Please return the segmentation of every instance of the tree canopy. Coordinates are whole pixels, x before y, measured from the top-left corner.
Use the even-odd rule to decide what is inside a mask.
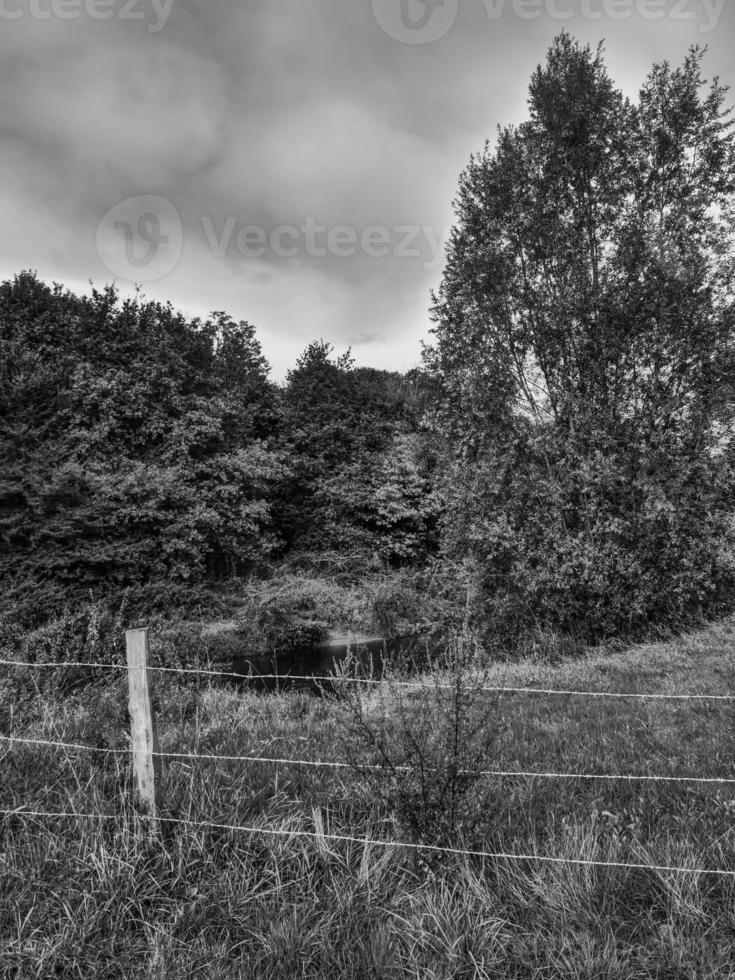
[[[496,145],[473,157],[461,177],[445,275],[433,309],[436,341],[425,357],[440,394],[434,418],[456,446],[453,546],[476,555],[485,619],[512,629],[529,623],[596,636],[684,617],[715,602],[729,571],[725,539],[729,518],[733,359],[733,202],[735,143],[724,87],[703,81],[703,51],[694,48],[681,67],[654,65],[634,105],[613,85],[601,52],[580,45],[564,32],[530,81],[528,121],[499,131]]]
[[[0,575],[6,604],[21,604],[31,618],[48,614],[90,592],[108,594],[141,587],[153,602],[158,592],[183,596],[194,587],[267,570],[291,552],[359,554],[398,565],[426,555],[436,543],[435,505],[415,417],[408,408],[413,384],[398,374],[355,366],[348,352],[333,359],[331,345],[319,340],[307,346],[282,387],[273,384],[253,326],[217,311],[207,321],[189,320],[167,305],[135,299],[121,300],[112,286],[84,298],[23,272],[0,286],[0,450],[4,463],[0,477]]]
[[[118,588],[157,579],[185,583],[248,568],[273,551],[278,542],[271,523],[268,496],[282,466],[264,442],[276,412],[276,395],[252,327],[218,314],[205,323],[187,321],[168,306],[134,300],[120,302],[113,287],[81,298],[24,273],[0,286],[0,451],[4,462],[0,491],[1,577],[6,587],[22,589],[29,584],[52,605],[82,590],[99,586]]]

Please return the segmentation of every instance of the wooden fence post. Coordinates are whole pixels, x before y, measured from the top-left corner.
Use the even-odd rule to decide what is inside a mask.
[[[149,649],[147,629],[126,630],[126,649],[129,689],[129,710],[131,722],[131,736],[134,768],[139,799],[148,814],[152,833],[157,833],[159,828],[160,794],[160,757],[155,754],[160,751],[151,701],[149,681]]]

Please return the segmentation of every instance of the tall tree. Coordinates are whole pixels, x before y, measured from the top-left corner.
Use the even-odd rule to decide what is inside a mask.
[[[702,79],[702,51],[694,48],[680,68],[655,65],[634,105],[617,90],[605,69],[602,51],[580,46],[565,33],[558,37],[530,82],[528,121],[499,131],[496,146],[472,158],[461,178],[445,276],[434,307],[436,344],[427,351],[427,365],[441,393],[434,420],[458,447],[452,547],[471,550],[478,560],[485,616],[510,633],[532,623],[594,637],[693,615],[716,600],[728,560],[721,543],[728,520],[730,474],[727,465],[732,416],[733,340],[733,190],[735,186],[735,143],[723,86]]]

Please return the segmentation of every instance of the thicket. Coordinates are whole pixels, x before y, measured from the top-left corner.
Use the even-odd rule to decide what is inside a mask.
[[[285,537],[294,552],[332,552],[356,556],[375,555],[388,566],[421,561],[436,550],[441,502],[433,475],[441,457],[431,437],[421,429],[418,395],[421,377],[417,372],[407,375],[356,367],[349,352],[333,360],[331,345],[321,341],[309,345],[288,375],[283,394],[283,445],[290,464],[290,478],[284,485],[280,504]]]
[[[253,328],[218,313],[205,323],[189,322],[169,306],[136,300],[120,302],[112,286],[81,298],[26,273],[0,286],[0,452],[3,462],[0,490],[0,576],[5,590],[20,603],[32,593],[35,608],[57,607],[88,590],[117,590],[154,581],[182,586],[250,566],[277,546],[267,501],[281,465],[264,440],[276,411],[275,396]]]
[[[82,297],[23,272],[0,286],[0,577],[5,611],[31,625],[72,606],[107,595],[114,610],[124,592],[134,593],[139,611],[213,606],[212,585],[267,570],[288,555],[340,552],[359,563],[374,559],[379,567],[420,560],[436,547],[437,498],[429,476],[436,454],[422,441],[412,409],[412,381],[394,373],[356,368],[348,354],[332,360],[330,344],[310,344],[283,386],[273,384],[253,326],[216,312],[208,321],[188,320],[169,306],[136,298],[121,301],[113,286]]]

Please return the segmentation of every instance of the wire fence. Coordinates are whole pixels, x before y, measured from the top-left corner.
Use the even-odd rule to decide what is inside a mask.
[[[457,776],[559,780],[614,781],[627,782],[660,782],[711,785],[735,785],[735,778],[641,774],[620,774],[534,771],[530,770],[456,769]],[[262,756],[215,754],[165,751],[152,751],[152,756],[164,759],[195,761],[223,761],[244,763],[286,765],[302,767],[393,773],[413,773],[417,767],[401,765],[388,766],[365,763]],[[22,744],[101,754],[130,756],[130,748],[98,747],[86,744],[0,735],[0,742],[7,744]],[[443,770],[425,766],[422,771],[426,774],[438,773]]]
[[[427,843],[406,842],[303,830],[283,829],[190,820],[159,814],[156,819],[167,824],[281,838],[298,838],[455,855],[485,859],[659,872],[663,873],[735,877],[735,870],[608,861],[459,848]],[[425,680],[407,681],[384,677],[378,678],[336,674],[325,675],[259,674],[204,669],[146,665],[145,670],[163,673],[235,678],[242,682],[268,680],[306,682],[325,685],[348,684],[375,686],[388,685],[410,690],[452,690],[454,685]],[[735,777],[712,777],[677,775],[561,772],[491,769],[458,769],[455,775],[507,779],[573,780],[638,783],[658,783],[725,786],[735,785]],[[335,760],[306,759],[269,756],[216,754],[156,750],[150,755],[174,761],[213,761],[340,770],[384,772],[391,774],[417,772],[417,767],[399,765],[391,766]],[[735,695],[702,693],[674,694],[655,692],[625,692],[479,685],[477,690],[498,695],[530,695],[642,701],[697,702],[735,702]],[[0,735],[0,742],[11,748],[20,745],[51,748],[65,751],[131,757],[131,748],[100,747],[88,744],[36,738]],[[0,666],[22,669],[95,669],[129,672],[129,664],[81,662],[37,662],[0,659]],[[0,808],[1,816],[51,820],[57,819],[120,820],[120,814],[65,812]],[[440,771],[424,768],[423,773]]]
[[[152,672],[227,678],[234,678],[244,683],[268,680],[322,684],[351,684],[371,686],[389,686],[409,690],[453,690],[453,684],[418,680],[405,681],[388,677],[375,678],[348,675],[278,674],[249,673],[192,668],[158,666],[150,665],[145,669]],[[503,695],[535,695],[647,701],[688,701],[735,702],[735,695],[727,695],[697,692],[678,694],[655,692],[617,692],[551,688],[478,685],[477,690],[482,692]],[[33,662],[0,659],[0,665],[17,668],[58,669],[68,668],[114,670],[126,672],[130,669],[124,664],[81,662]]]
[[[706,876],[735,877],[735,870],[672,866],[647,863],[632,863],[552,856],[535,853],[499,852],[451,847],[427,843],[401,842],[383,839],[334,834],[320,831],[272,828],[204,821],[194,821],[162,815],[159,820],[164,823],[200,829],[208,829],[290,839],[306,838],[320,842],[349,843],[364,847],[379,847],[435,853],[500,861],[528,862],[601,868]],[[51,819],[64,819],[104,820],[120,821],[120,814],[84,813],[76,811],[56,812],[19,809],[0,809],[0,816]]]

